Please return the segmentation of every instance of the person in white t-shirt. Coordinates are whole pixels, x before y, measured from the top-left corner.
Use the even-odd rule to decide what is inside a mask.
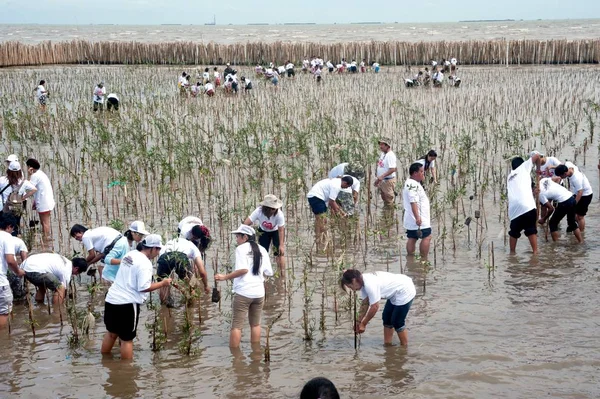
[[[78,241],[82,242],[83,245],[88,254],[86,258],[86,262],[91,265],[105,258],[115,246],[123,237],[120,232],[110,227],[103,226],[92,229],[87,229],[84,225],[76,224],[71,227],[70,236]],[[100,278],[101,280],[104,266],[102,265],[98,267]],[[127,245],[126,239],[124,244]],[[115,271],[113,274],[117,274]]]
[[[266,277],[273,276],[273,272],[268,254],[265,248],[256,243],[256,237],[254,229],[242,223],[238,229],[232,232],[235,236],[237,247],[235,253],[235,269],[232,273],[215,275],[215,281],[234,280],[233,287],[233,313],[229,346],[233,348],[238,348],[241,342],[242,330],[245,319],[249,320],[251,331],[251,344],[260,343],[261,329],[261,319],[265,293],[264,281]]]
[[[539,193],[539,200],[542,206],[541,216],[539,220],[539,224],[543,224],[549,219],[549,227],[553,241],[558,241],[559,235],[559,223],[566,215],[568,224],[567,232],[573,232],[579,243],[583,242],[583,238],[576,220],[576,204],[575,195],[558,183],[561,181],[560,177],[544,178],[540,180]],[[551,201],[555,201],[559,204],[554,208]]]
[[[547,156],[540,154],[540,168],[542,177],[551,177],[555,176],[555,170],[562,162],[555,157]]]
[[[419,248],[421,257],[426,259],[429,252],[431,237],[430,203],[422,184],[425,175],[423,165],[417,162],[411,165],[409,169],[409,177],[404,184],[403,193],[404,221],[403,219],[404,228],[407,230],[407,242],[406,247],[408,255],[413,255],[416,250],[416,244],[417,240],[422,239]]]
[[[152,283],[153,271],[151,260],[158,256],[162,247],[162,238],[155,234],[150,234],[143,239],[136,250],[128,253],[122,260],[119,272],[114,282],[108,290],[105,300],[105,312],[104,319],[107,330],[103,339],[101,351],[103,355],[110,354],[117,338],[121,340],[120,345],[121,360],[129,360],[133,358],[133,340],[136,336],[140,310],[140,305],[146,301],[148,293],[170,285],[172,280],[168,277],[159,282]]]
[[[7,275],[10,285],[14,300],[19,300],[24,298],[27,293],[25,289],[24,284],[23,277],[16,276],[11,270],[7,270]],[[15,244],[15,257],[19,264],[23,262],[27,259],[28,255],[28,249],[26,245],[23,240],[17,237],[13,237]],[[17,255],[19,259],[21,260],[17,259]]]
[[[37,190],[34,197],[34,203],[32,209],[37,210],[40,220],[42,226],[43,240],[45,243],[51,239],[51,232],[50,215],[55,206],[55,201],[52,186],[48,177],[44,172],[40,170],[40,164],[36,159],[30,158],[25,162],[28,167],[29,181],[35,186]]]
[[[424,168],[425,174],[431,171],[431,176],[435,185],[438,183],[437,176],[436,167],[435,163],[437,158],[437,152],[432,149],[426,154],[417,160],[416,162],[421,164]]]
[[[391,141],[386,138],[379,139],[379,145],[381,152],[377,165],[376,173],[377,177],[374,184],[379,188],[381,197],[387,207],[393,206],[396,194],[395,192],[397,165],[397,159],[395,154],[391,149]]]
[[[436,71],[433,75],[433,81],[434,87],[442,87],[442,84],[444,79],[444,75],[442,71]]]
[[[322,180],[315,184],[307,194],[308,201],[312,211],[317,216],[325,214],[327,211],[328,206],[334,215],[338,215],[345,216],[344,212],[336,202],[337,196],[342,189],[346,189],[352,186],[353,180],[351,176],[346,176],[341,178],[327,179]]]
[[[190,93],[192,97],[196,97],[200,94],[203,93],[203,89],[204,87],[202,83],[198,81],[196,84],[191,86],[190,89]]]
[[[45,84],[46,84],[45,80],[41,80],[38,85],[36,89],[33,90],[36,92],[36,97],[41,107],[42,111],[45,111],[46,107],[47,99],[49,97],[50,93],[45,88]]]
[[[379,303],[381,299],[387,299],[382,315],[384,330],[384,345],[392,345],[394,330],[397,334],[403,347],[408,345],[408,332],[406,328],[406,318],[416,294],[416,289],[411,278],[405,275],[386,272],[362,273],[354,268],[344,271],[341,280],[341,285],[344,289],[348,288],[359,293],[364,306],[361,307],[361,314],[355,327],[357,333],[364,333],[369,322],[377,313],[379,309]]]
[[[66,295],[66,290],[72,277],[70,276],[86,272],[88,268],[87,262],[82,258],[74,258],[72,261],[57,253],[40,253],[29,256],[19,267],[25,272],[25,278],[37,288],[35,299],[38,303],[43,303],[46,295],[46,291],[49,290],[53,292],[53,305],[63,304]]]
[[[516,157],[512,159],[511,164],[512,170],[507,178],[507,186],[510,226],[509,237],[510,254],[514,254],[516,250],[517,241],[523,230],[529,241],[534,254],[538,254],[537,239],[537,210],[532,188],[531,171],[535,163],[538,172],[540,167],[540,156],[538,152],[534,151],[526,162],[520,157]]]
[[[219,87],[221,84],[221,75],[219,71],[218,72],[218,67],[214,67],[213,69],[214,83],[215,81],[214,85],[215,87]]]
[[[293,78],[295,77],[294,64],[289,60],[288,60],[285,66],[285,69],[287,73],[288,78]]]
[[[358,203],[359,198],[360,186],[361,184],[359,179],[364,178],[364,172],[358,168],[347,163],[341,163],[330,170],[328,176],[330,179],[335,178],[341,178],[345,176],[349,176],[353,178],[353,183],[351,187],[341,190],[337,197],[337,201],[347,215],[352,215]]]
[[[107,96],[107,110],[111,112],[114,110],[114,111],[118,111],[120,102],[118,96],[114,93],[109,93]]]
[[[565,165],[559,165],[555,170],[555,174],[563,179],[568,178],[570,190],[576,197],[576,216],[577,222],[582,233],[585,231],[585,216],[586,216],[593,197],[593,191],[588,179],[572,162],[566,162]]]
[[[375,73],[379,73],[380,71],[380,64],[376,62],[373,62],[372,64],[372,68]]]
[[[243,83],[244,92],[247,94],[253,88],[251,80],[243,76],[241,78],[242,85]]]
[[[13,216],[4,214],[0,216],[0,295],[0,331],[8,325],[8,317],[12,310],[13,300],[13,296],[7,275],[9,269],[18,277],[24,276],[25,272],[18,267],[15,256],[15,246],[14,237],[11,235],[16,225],[16,221]]]
[[[101,82],[94,88],[93,93],[93,111],[95,112],[99,110],[102,111],[104,110],[104,97],[106,94],[106,89],[104,86],[104,82]]]
[[[258,242],[268,253],[272,242],[275,256],[281,274],[285,274],[285,217],[281,209],[283,204],[281,200],[274,195],[268,194],[255,210],[245,219],[244,224],[250,226],[254,224],[258,224]]]

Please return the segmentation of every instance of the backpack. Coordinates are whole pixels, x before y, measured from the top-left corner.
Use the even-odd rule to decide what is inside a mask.
[[[8,199],[4,205],[3,212],[7,212],[11,213],[19,218],[24,212],[24,208],[22,199],[22,195],[19,194],[19,192],[24,183],[24,179],[19,186],[10,193]]]

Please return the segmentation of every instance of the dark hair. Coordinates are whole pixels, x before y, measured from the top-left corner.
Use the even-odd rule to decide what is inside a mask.
[[[71,229],[70,232],[70,236],[73,237],[78,233],[84,233],[88,230],[85,226],[78,224],[74,224]]]
[[[205,72],[208,72],[209,70],[209,69],[207,66],[205,69]]]
[[[425,170],[428,170],[430,166],[431,162],[432,161],[429,161],[428,157],[437,157],[437,155],[436,151],[432,149],[433,150],[430,150],[423,156],[419,158],[419,160],[423,159],[424,161],[424,165],[423,165]]]
[[[46,83],[45,80],[40,80],[39,86],[40,85],[44,85]]]
[[[10,185],[18,185],[20,180],[23,178],[23,174],[21,170],[17,171],[13,171],[9,169],[8,168],[6,175]]]
[[[344,271],[341,278],[340,283],[341,286],[344,290],[344,287],[352,283],[352,282],[355,278],[361,285],[364,285],[364,280],[363,282],[362,274],[359,270],[353,269],[349,269],[345,271]]]
[[[423,166],[421,163],[417,162],[416,162],[412,164],[411,165],[409,168],[409,175],[412,175],[420,171],[419,170],[424,167]]]
[[[555,175],[561,177],[568,172],[568,169],[566,165],[560,164],[562,165],[558,165],[555,170]]]
[[[216,66],[212,69],[216,71],[218,68]]]
[[[205,252],[211,244],[212,240],[209,229],[203,225],[196,225],[191,229],[191,233],[194,238],[192,241],[198,248],[201,252]]]
[[[134,241],[132,234],[132,231],[128,229],[123,235],[130,241]]]
[[[266,216],[271,217],[275,216],[278,213],[279,209],[273,208],[266,206],[262,205],[261,208],[262,213]]]
[[[80,257],[77,257],[72,259],[72,266],[76,268],[77,268],[79,273],[83,273],[87,271],[89,265],[85,259]]]
[[[247,235],[248,241],[249,245],[250,243],[253,260],[252,274],[256,276],[260,275],[260,268],[262,261],[262,255],[258,246],[256,242],[256,235]]]
[[[18,227],[18,222],[16,218],[11,214],[7,213],[3,213],[0,217],[0,230],[5,230],[10,227],[14,227],[12,228],[15,229]]]
[[[339,399],[340,396],[335,386],[329,379],[322,377],[314,378],[306,383],[303,388],[300,395],[300,399]]]
[[[512,159],[511,164],[512,170],[514,170],[516,169],[524,163],[524,162],[523,158],[519,157],[516,157]]]
[[[352,186],[354,182],[353,178],[350,176],[343,176],[341,180],[347,184],[348,186]]]
[[[40,164],[36,159],[30,158],[26,161],[26,165],[36,170],[39,170],[40,168]]]

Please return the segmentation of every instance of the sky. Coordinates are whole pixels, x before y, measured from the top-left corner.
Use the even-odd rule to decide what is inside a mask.
[[[462,0],[455,1],[431,0],[402,1],[394,0],[283,0],[279,1],[253,0],[229,0],[224,2],[212,0],[43,0],[0,0],[0,23],[7,24],[27,23],[48,24],[133,24],[137,25],[160,24],[203,24],[212,20],[216,14],[217,24],[278,23],[301,23],[306,22],[325,23],[378,22],[453,22],[461,20],[498,19],[567,19],[600,18],[600,0],[504,0],[500,1]]]

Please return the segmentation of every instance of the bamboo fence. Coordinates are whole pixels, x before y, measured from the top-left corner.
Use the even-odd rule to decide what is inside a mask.
[[[251,65],[274,61],[282,63],[289,59],[298,62],[306,57],[317,55],[327,60],[339,61],[341,58],[374,61],[384,65],[424,65],[435,59],[455,57],[464,65],[490,64],[575,64],[598,63],[600,59],[600,38],[589,40],[506,40],[446,42],[355,42],[328,44],[312,43],[249,43],[226,44],[183,42],[155,43],[125,42],[93,42],[80,40],[60,42],[48,41],[33,45],[12,41],[0,43],[0,67],[57,64],[120,64],[209,65],[230,62],[235,65]]]

